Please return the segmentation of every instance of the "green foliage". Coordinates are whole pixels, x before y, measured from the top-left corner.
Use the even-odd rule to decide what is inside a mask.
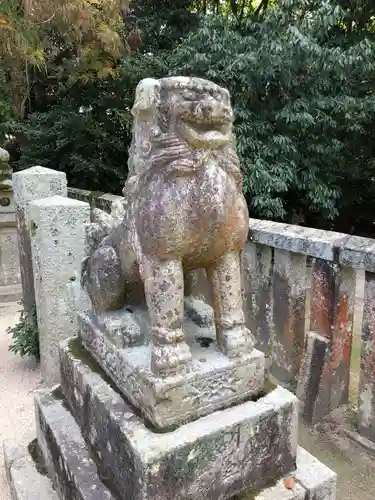
[[[0,67],[0,147],[4,147],[6,142],[6,136],[10,131],[14,125],[12,114],[12,110],[11,101],[7,85],[4,70],[3,72]]]
[[[68,84],[61,88],[55,105],[47,112],[31,114],[29,120],[18,128],[18,133],[23,135],[22,156],[17,168],[23,169],[35,164],[67,172],[69,185],[75,187],[120,193],[127,175],[127,151],[130,144],[132,119],[130,112],[133,103],[135,87],[139,80],[151,74],[160,76],[165,73],[165,68],[158,59],[145,55],[135,55],[124,60],[122,65],[118,68],[121,78],[109,78],[95,84],[82,85],[82,83]]]
[[[22,357],[27,356],[35,357],[39,361],[40,357],[39,346],[39,337],[37,323],[36,309],[34,308],[31,314],[31,318],[29,318],[25,310],[21,310],[21,315],[18,323],[14,327],[10,327],[7,329],[7,333],[11,334],[13,342],[9,347],[9,351],[18,354]]]
[[[136,84],[144,77],[159,77],[168,74],[194,75],[208,78],[227,87],[231,91],[235,113],[235,131],[245,179],[245,191],[253,216],[291,220],[293,212],[301,213],[305,223],[333,228],[333,222],[342,231],[358,230],[359,213],[362,226],[372,229],[372,215],[375,209],[374,165],[375,97],[374,3],[368,0],[358,3],[336,0],[320,2],[313,0],[224,0],[139,0],[124,20],[127,32],[139,35],[137,50],[126,56],[111,75],[96,82],[69,78],[73,59],[51,61],[57,66],[48,70],[49,74],[65,74],[60,80],[37,77],[34,81],[30,99],[33,113],[14,130],[22,148],[18,169],[37,164],[65,171],[71,186],[119,193],[127,174],[127,151],[130,141],[132,118],[130,114]]]
[[[299,203],[308,211],[321,213],[325,218],[333,218],[337,213],[337,200],[341,194],[337,178],[347,173],[348,137],[356,139],[365,133],[364,127],[374,115],[374,95],[358,94],[357,89],[358,83],[369,77],[375,67],[374,47],[365,40],[346,49],[326,44],[328,33],[343,17],[341,9],[325,2],[313,10],[307,9],[309,2],[305,0],[280,0],[276,8],[267,10],[262,22],[247,21],[230,23],[219,17],[207,17],[196,32],[192,33],[172,54],[170,73],[181,73],[210,78],[231,90],[236,117],[235,128],[238,150],[241,156],[245,179],[245,188],[252,210],[257,216],[269,218],[283,218],[291,207]]]

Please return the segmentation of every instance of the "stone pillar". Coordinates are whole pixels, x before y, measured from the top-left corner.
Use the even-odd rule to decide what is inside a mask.
[[[271,372],[281,383],[290,384],[292,389],[296,388],[298,375],[303,356],[305,328],[306,288],[306,255],[299,254],[283,250],[275,249],[274,254],[273,279],[273,313],[274,335],[272,345],[272,361]]]
[[[261,351],[267,356],[270,354],[270,341],[272,329],[272,269],[273,249],[268,246],[254,243],[247,241],[242,252],[242,282],[244,301],[244,309],[246,320],[246,324],[252,333],[256,341],[255,347]]]
[[[77,332],[77,310],[71,292],[71,283],[78,279],[85,250],[85,225],[90,222],[90,204],[60,196],[53,196],[29,203],[29,214],[35,294],[38,321],[42,376],[45,382],[50,385],[60,382],[59,366],[58,343],[65,338],[75,336]]]
[[[19,300],[21,296],[20,279],[20,269],[18,253],[17,234],[15,212],[15,206],[12,189],[12,170],[9,164],[9,155],[7,151],[0,148],[0,302],[11,300]]]
[[[361,350],[360,379],[358,408],[358,427],[359,433],[370,440],[375,442],[375,273],[371,272],[365,272],[365,284],[364,303],[361,338]]]
[[[313,264],[311,290],[311,300],[310,329],[307,335],[305,350],[305,359],[300,374],[297,396],[301,399],[304,405],[304,418],[310,422],[315,422],[321,418],[330,411],[347,402],[349,397],[350,367],[355,290],[355,269],[341,266],[337,258],[331,261],[316,258]]]
[[[24,308],[30,322],[35,305],[35,297],[31,249],[28,214],[30,202],[43,198],[56,195],[67,196],[67,187],[66,174],[39,166],[36,166],[13,174],[13,188],[16,207],[16,215],[20,266],[23,295]]]

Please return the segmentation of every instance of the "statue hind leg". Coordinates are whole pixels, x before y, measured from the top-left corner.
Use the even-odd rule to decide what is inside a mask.
[[[81,284],[88,294],[92,303],[93,308],[97,315],[108,311],[120,309],[124,304],[126,288],[126,282],[122,271],[120,258],[114,247],[108,245],[104,245],[96,250],[92,255],[85,260],[82,267]]]
[[[254,343],[254,339],[250,331],[245,325],[245,320],[243,308],[243,301],[241,287],[241,279],[240,260],[239,253],[233,253],[226,254],[207,270],[207,275],[211,285],[218,345],[227,356],[232,357],[252,349]]]

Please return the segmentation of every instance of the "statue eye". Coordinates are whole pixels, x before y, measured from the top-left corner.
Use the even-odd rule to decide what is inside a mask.
[[[193,101],[197,100],[197,96],[196,93],[189,91],[187,91],[183,93],[183,95],[184,99],[189,101]]]

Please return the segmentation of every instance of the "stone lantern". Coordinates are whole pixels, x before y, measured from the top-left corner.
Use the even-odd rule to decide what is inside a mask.
[[[5,149],[0,148],[0,302],[10,300],[17,300],[21,297],[20,274],[20,270],[17,238],[16,219],[15,214],[16,210],[12,188],[12,169],[9,164],[10,155]]]

